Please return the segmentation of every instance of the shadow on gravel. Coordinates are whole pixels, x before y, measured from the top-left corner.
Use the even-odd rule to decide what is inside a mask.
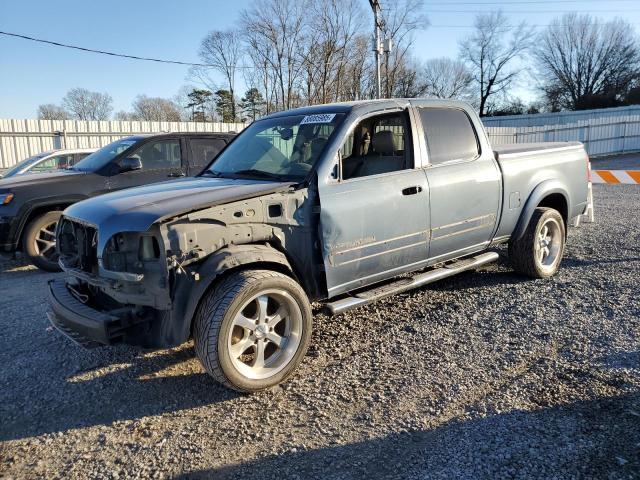
[[[394,434],[374,440],[340,446],[284,453],[228,467],[184,473],[179,479],[321,478],[325,479],[390,478],[596,478],[637,478],[640,471],[640,422],[633,414],[640,406],[640,392],[627,395],[583,401],[530,412],[516,411],[468,421],[452,421],[432,430]]]
[[[565,257],[562,261],[561,269],[564,268],[582,268],[588,266],[601,265],[623,263],[640,262],[640,257],[611,258],[607,259],[591,259],[587,260],[585,259],[569,258]]]
[[[102,356],[108,352],[109,358],[97,358],[97,366],[76,371],[67,377],[49,378],[50,383],[58,383],[55,397],[48,397],[45,386],[43,393],[35,398],[21,398],[21,416],[3,419],[0,429],[0,441],[11,440],[44,434],[97,425],[108,425],[116,421],[140,419],[144,417],[159,415],[230,400],[240,395],[221,386],[205,373],[189,363],[187,368],[181,368],[184,362],[195,362],[193,348],[170,350],[158,355],[142,356],[140,351],[127,347],[119,347],[93,355]]]

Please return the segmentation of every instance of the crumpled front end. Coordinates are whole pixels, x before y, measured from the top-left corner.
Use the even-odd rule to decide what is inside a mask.
[[[66,211],[58,224],[57,239],[61,266],[68,275],[67,279],[53,281],[50,285],[50,319],[56,327],[75,340],[86,345],[111,344],[122,342],[150,347],[167,347],[177,345],[189,339],[192,316],[200,295],[206,290],[209,281],[223,269],[235,268],[246,252],[236,251],[241,246],[250,244],[262,260],[288,264],[286,256],[268,245],[290,246],[292,251],[308,250],[315,232],[311,222],[312,208],[305,190],[277,193],[216,206],[157,220],[144,232],[123,231],[114,233],[108,224],[103,228],[88,221],[71,216]],[[310,256],[303,261],[302,269],[313,267],[313,260]],[[273,251],[281,257],[273,260]],[[217,256],[225,259],[217,263]]]

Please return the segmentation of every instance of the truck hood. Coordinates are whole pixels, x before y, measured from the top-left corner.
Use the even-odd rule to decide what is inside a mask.
[[[98,227],[100,243],[109,239],[113,234],[126,231],[142,232],[148,230],[155,222],[189,212],[213,206],[286,190],[290,188],[291,182],[260,181],[248,179],[234,179],[197,177],[176,180],[123,190],[96,197],[73,204],[64,211],[65,215],[88,223]]]
[[[26,186],[43,185],[77,180],[77,175],[86,175],[89,173],[71,170],[64,170],[50,173],[29,173],[17,175],[5,178],[0,178],[0,191],[7,190],[12,190]]]

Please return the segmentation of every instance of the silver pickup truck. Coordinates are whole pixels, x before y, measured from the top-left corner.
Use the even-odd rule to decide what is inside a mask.
[[[254,122],[229,144],[201,175],[112,193],[77,203],[66,209],[56,229],[60,265],[69,277],[49,282],[50,319],[55,327],[85,346],[123,342],[150,347],[171,347],[193,338],[196,352],[208,373],[228,387],[247,392],[272,387],[289,377],[306,354],[312,327],[311,301],[322,302],[327,312],[334,314],[495,261],[499,255],[491,248],[506,242],[513,269],[534,279],[552,276],[561,264],[569,220],[585,211],[587,203],[588,159],[581,143],[526,144],[492,148],[477,114],[465,103],[418,99],[394,99],[323,105],[276,113]]]

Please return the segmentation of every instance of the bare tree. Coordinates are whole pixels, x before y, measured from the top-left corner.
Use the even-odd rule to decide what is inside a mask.
[[[257,62],[265,65],[272,70],[275,84],[276,98],[276,104],[286,109],[296,106],[298,96],[294,90],[303,68],[303,62],[307,52],[302,47],[306,45],[305,38],[305,23],[308,18],[310,7],[310,0],[256,0],[249,9],[242,12],[241,17],[242,28],[248,48],[254,52]]]
[[[81,88],[76,88],[69,90],[62,101],[62,105],[73,117],[79,120],[104,120],[108,119],[113,109],[112,105],[113,101],[111,96],[105,93],[94,92]]]
[[[424,86],[423,94],[439,98],[450,99],[452,98],[470,101],[471,93],[470,88],[473,81],[473,78],[463,62],[444,57],[429,60],[425,62],[420,72],[421,76],[421,80]]]
[[[501,94],[506,95],[521,71],[515,64],[516,60],[522,57],[530,48],[534,37],[532,30],[523,22],[516,26],[509,25],[509,19],[500,11],[477,15],[474,24],[474,32],[460,43],[460,57],[468,64],[479,93],[479,112],[481,116],[486,114],[491,97]]]
[[[242,57],[242,38],[240,33],[236,30],[228,30],[226,31],[214,31],[208,34],[202,42],[199,53],[200,58],[206,63],[212,65],[215,70],[225,77],[230,94],[234,100],[231,106],[232,115],[234,119],[236,118],[235,89],[235,77],[237,68]],[[201,67],[199,72],[201,76],[208,74]],[[208,82],[206,86],[211,86]]]
[[[54,104],[43,104],[38,107],[38,118],[44,120],[66,120],[70,118],[69,113],[59,106]]]
[[[139,120],[150,121],[181,121],[181,109],[176,103],[170,100],[158,97],[149,97],[145,95],[139,95],[132,104],[134,116]]]
[[[543,81],[543,90],[552,108],[562,107],[572,109],[592,108],[601,106],[602,99],[608,99],[614,105],[622,98],[640,77],[640,54],[637,41],[631,25],[621,20],[615,20],[602,24],[589,15],[579,15],[572,13],[555,20],[540,36],[534,53]]]

